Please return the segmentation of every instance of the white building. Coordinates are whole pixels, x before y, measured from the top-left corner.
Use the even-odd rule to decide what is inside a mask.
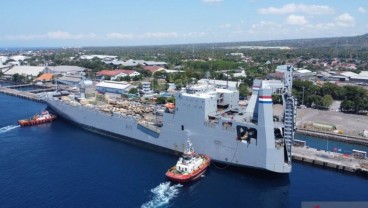
[[[83,55],[79,57],[81,58],[80,59],[92,60],[94,58],[98,58],[102,60],[113,60],[117,58],[117,56],[103,55]]]
[[[306,69],[300,69],[295,71],[294,70],[293,76],[296,77],[302,78],[303,77],[310,77],[314,75],[315,74],[311,71]]]
[[[140,91],[144,94],[152,94],[153,92],[151,89],[151,83],[149,82],[142,82],[142,91]]]
[[[218,88],[220,88],[232,90],[237,90],[238,83],[239,84],[241,83],[233,81],[216,80],[206,79],[202,79],[198,81],[198,84],[209,84],[214,85]]]
[[[100,92],[101,93],[106,93],[119,94],[123,94],[128,93],[128,89],[129,89],[131,85],[126,82],[107,81],[106,81],[104,81],[97,84],[96,85],[96,91]]]
[[[245,79],[246,75],[245,70],[242,70],[242,71],[238,73],[234,73],[233,76],[234,77],[244,77]]]
[[[358,74],[354,73],[355,72],[351,72],[347,71],[349,72],[342,72],[340,75],[345,77],[352,82],[363,83],[368,83],[368,71],[363,71]]]

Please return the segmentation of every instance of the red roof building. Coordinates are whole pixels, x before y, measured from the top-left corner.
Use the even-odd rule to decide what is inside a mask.
[[[115,70],[104,70],[97,72],[97,75],[104,76],[115,76],[123,73],[127,75],[129,75],[137,71],[132,70],[118,69],[117,69]]]
[[[111,77],[111,80],[114,80],[118,78],[119,77],[123,77],[128,76],[132,77],[135,76],[140,75],[140,73],[136,71],[132,70],[118,69],[114,70],[102,70],[98,72],[97,71],[97,76],[102,76]]]
[[[53,77],[53,74],[49,73],[44,73],[46,74],[43,74],[34,80],[41,81],[51,81]]]

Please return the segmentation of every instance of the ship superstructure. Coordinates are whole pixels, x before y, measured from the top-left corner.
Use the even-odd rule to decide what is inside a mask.
[[[273,113],[272,100],[273,89],[267,81],[255,80],[253,85],[251,98],[247,107],[239,105],[239,94],[238,90],[221,89],[209,84],[193,85],[175,95],[175,106],[168,108],[157,106],[153,107],[153,112],[148,111],[146,106],[139,106],[144,113],[129,113],[133,108],[124,109],[118,104],[108,107],[101,108],[91,104],[53,97],[47,99],[48,106],[60,116],[89,130],[122,139],[132,143],[138,143],[175,152],[183,152],[185,148],[186,138],[190,137],[198,153],[205,154],[217,162],[236,166],[257,168],[279,173],[289,173],[291,169],[291,143],[293,139],[295,127],[295,102],[291,93],[292,79],[292,66],[285,73],[286,80],[281,90],[284,106],[284,115],[276,118]]]

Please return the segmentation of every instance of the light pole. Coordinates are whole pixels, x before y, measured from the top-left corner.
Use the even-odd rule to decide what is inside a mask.
[[[303,93],[302,102],[303,107],[304,105],[304,92],[305,86],[301,87],[303,88]]]

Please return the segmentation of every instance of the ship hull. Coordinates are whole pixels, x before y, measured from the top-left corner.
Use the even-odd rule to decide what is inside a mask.
[[[47,101],[49,109],[56,113],[61,117],[85,129],[99,134],[104,135],[127,142],[132,144],[146,147],[154,150],[177,154],[183,152],[188,132],[176,130],[170,126],[174,123],[169,121],[165,122],[159,133],[151,131],[148,129],[142,128],[134,118],[125,116],[105,113],[94,109],[90,109],[80,106],[72,106],[61,101],[50,100]],[[220,130],[216,130],[209,132],[203,131],[203,127],[193,127],[191,130],[191,138],[198,151],[211,157],[213,161],[234,166],[260,169],[278,173],[289,173],[291,170],[291,166],[279,160],[269,161],[265,162],[253,157],[257,156],[259,158],[265,157],[266,153],[262,150],[256,148],[254,144],[245,144],[239,141],[228,139],[236,137],[235,133],[224,132]],[[273,151],[268,156],[272,158],[284,158],[283,153]]]

